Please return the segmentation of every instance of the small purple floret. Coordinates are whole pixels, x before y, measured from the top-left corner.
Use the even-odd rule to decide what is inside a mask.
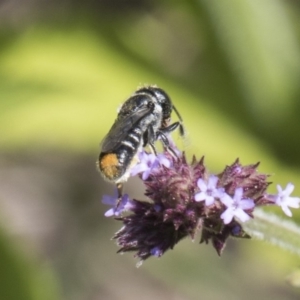
[[[242,199],[243,195],[243,189],[238,187],[235,191],[234,196],[232,197],[225,193],[223,195],[220,200],[227,208],[221,215],[221,219],[223,219],[224,223],[225,224],[229,224],[232,220],[235,216],[236,217],[243,222],[244,222],[250,219],[250,217],[244,210],[252,209],[255,205],[253,200],[251,199]]]
[[[158,212],[162,211],[162,206],[159,204],[155,204],[153,207],[156,212]]]
[[[131,176],[134,176],[140,173],[142,173],[141,177],[142,177],[143,180],[147,180],[151,173],[155,172],[161,165],[163,165],[168,168],[172,165],[170,161],[165,155],[161,154],[160,153],[157,157],[155,154],[144,152],[146,151],[140,151],[138,155],[139,159],[139,163],[136,164],[131,170]]]
[[[292,183],[288,183],[285,189],[283,190],[281,186],[277,185],[278,194],[274,195],[270,195],[269,194],[268,199],[272,200],[276,205],[280,206],[286,215],[290,217],[292,216],[292,213],[289,207],[294,208],[299,208],[300,198],[296,197],[290,197],[290,195],[293,191],[294,190],[294,186]]]
[[[224,193],[224,189],[217,188],[218,178],[218,177],[213,175],[211,176],[210,176],[207,183],[202,179],[201,178],[197,181],[197,185],[200,190],[200,192],[195,194],[195,201],[199,202],[201,201],[205,201],[205,206],[209,206],[215,203],[216,198],[220,198],[223,194]]]
[[[158,257],[162,256],[163,252],[159,247],[155,247],[150,250],[151,255]]]
[[[131,209],[133,206],[133,204],[130,199],[127,193],[123,195],[119,204],[117,208],[116,206],[118,199],[117,191],[113,196],[108,195],[104,195],[103,194],[102,203],[107,205],[114,206],[107,211],[106,211],[104,215],[107,217],[109,217],[113,216],[117,217],[121,215],[123,211],[127,211]]]
[[[157,155],[157,159],[159,163],[159,164],[165,166],[166,168],[170,168],[172,164],[172,162],[163,154],[159,154]]]
[[[141,151],[138,155],[139,159],[139,163],[138,163],[132,168],[131,172],[131,176],[134,176],[140,173],[142,173],[142,179],[145,180],[149,177],[150,173],[157,167],[158,167],[159,163],[156,156],[153,154],[149,154],[144,151]]]

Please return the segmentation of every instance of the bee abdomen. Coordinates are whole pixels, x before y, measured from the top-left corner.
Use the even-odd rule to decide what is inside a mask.
[[[125,140],[120,143],[124,146],[126,146],[132,149],[133,150],[135,150],[136,147],[135,146],[132,142]]]
[[[112,152],[108,153],[102,152],[99,157],[98,166],[101,173],[107,180],[112,181],[121,181],[128,177],[127,171],[129,168],[134,156],[135,156],[138,149],[141,144],[142,136],[142,131],[138,128],[134,128],[128,135],[120,144],[121,145]]]
[[[129,148],[135,152],[136,152],[141,143],[142,137],[142,131],[137,127],[132,130],[131,131],[126,138],[120,143],[124,146],[128,148]]]
[[[99,157],[98,165],[101,172],[105,178],[111,181],[119,178],[123,175],[122,174],[120,167],[118,156],[114,153],[101,153]]]

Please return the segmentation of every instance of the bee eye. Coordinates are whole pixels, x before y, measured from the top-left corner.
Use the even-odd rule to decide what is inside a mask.
[[[149,108],[153,108],[154,107],[154,103],[151,101],[150,100],[147,104],[148,109]]]

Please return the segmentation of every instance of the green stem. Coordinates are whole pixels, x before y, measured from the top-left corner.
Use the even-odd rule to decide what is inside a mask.
[[[264,240],[291,252],[300,255],[300,227],[296,223],[281,218],[273,214],[267,213],[262,210],[256,210],[254,214],[255,218],[254,219],[243,224],[243,229],[252,237],[260,240]]]

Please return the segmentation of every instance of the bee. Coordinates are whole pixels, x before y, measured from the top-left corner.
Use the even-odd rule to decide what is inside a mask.
[[[116,184],[118,192],[118,205],[122,197],[123,183],[127,181],[132,167],[138,162],[137,153],[143,147],[149,146],[152,151],[157,154],[154,144],[159,138],[164,146],[173,156],[177,156],[170,146],[167,135],[178,128],[181,136],[184,136],[184,130],[182,118],[165,91],[155,86],[147,86],[139,89],[124,102],[118,113],[117,118],[106,136],[101,143],[101,150],[97,164],[101,174],[107,180]],[[179,121],[170,124],[171,118],[171,114],[173,110],[177,114]]]

